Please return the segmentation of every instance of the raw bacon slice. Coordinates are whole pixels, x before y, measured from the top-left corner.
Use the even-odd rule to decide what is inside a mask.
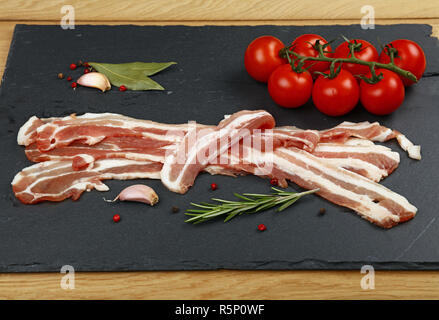
[[[20,129],[17,138],[17,144],[27,146],[39,141],[39,144],[43,145],[48,143],[47,138],[54,138],[60,139],[60,145],[67,145],[75,141],[83,139],[82,135],[86,130],[82,129],[77,132],[73,129],[84,126],[91,130],[96,128],[100,133],[107,132],[104,138],[114,136],[123,136],[123,132],[128,132],[127,136],[144,136],[154,138],[160,140],[164,139],[175,142],[175,138],[184,136],[188,124],[164,124],[146,120],[140,120],[117,114],[111,113],[87,113],[80,116],[72,115],[60,118],[39,118],[33,115]],[[118,133],[118,124],[125,129],[133,129],[133,132],[129,130]],[[98,132],[90,132],[90,136],[97,136],[96,144],[100,138]],[[94,144],[92,139],[86,139],[87,144]],[[50,149],[57,147],[59,145],[54,142]],[[49,137],[49,132],[56,136],[58,133],[59,137]],[[66,137],[66,132],[72,133],[72,136]],[[41,136],[37,136],[40,132]]]
[[[222,154],[239,141],[251,135],[254,129],[269,129],[274,128],[275,124],[274,118],[267,112],[263,110],[251,111],[244,110],[236,113],[221,121],[215,129],[210,129],[199,130],[198,128],[188,131],[183,140],[178,144],[174,150],[166,155],[161,174],[161,179],[164,185],[170,190],[179,193],[185,193],[194,182],[198,174],[210,163],[217,160],[218,156]]]
[[[47,151],[74,143],[76,141],[81,141],[86,144],[93,145],[109,137],[143,137],[161,141],[174,142],[180,142],[188,130],[189,124],[163,124],[145,120],[139,120],[116,114],[107,113],[101,114],[88,113],[81,116],[72,115],[64,118],[54,118],[40,119],[34,116],[29,119],[21,128],[17,140],[19,145],[28,146],[36,142],[40,151]],[[288,129],[284,126],[265,133],[266,138],[274,138],[274,145],[293,146],[309,151],[313,151],[320,138],[320,133],[316,130],[303,130],[292,127]],[[214,128],[214,126],[210,126],[197,124],[197,128]],[[86,132],[91,132],[92,137],[85,136]],[[119,125],[124,130],[117,130],[117,125]],[[49,143],[50,138],[50,147],[47,147]]]
[[[402,134],[396,130],[392,130],[381,125],[377,122],[372,123],[368,122],[355,123],[349,122],[344,122],[339,125],[331,129],[320,131],[321,137],[320,142],[342,142],[351,137],[355,137],[380,142],[384,142],[396,138],[402,149],[408,153],[409,157],[419,160],[421,159],[420,146],[415,145]]]
[[[270,131],[273,136],[273,146],[296,147],[302,149],[309,152],[312,152],[320,141],[320,133],[316,130],[307,130],[299,129],[295,127],[277,127]]]
[[[374,181],[378,182],[393,172],[399,164],[400,159],[399,154],[384,146],[376,145],[372,141],[352,138],[342,143],[319,143],[312,153],[314,156],[325,159],[327,163],[339,167],[358,173]]]
[[[407,199],[381,185],[352,172],[329,165],[323,160],[317,158],[310,154],[297,149],[295,150],[282,148],[275,151],[275,162],[280,170],[288,174],[288,179],[301,186],[308,189],[317,187],[320,188],[319,195],[336,204],[347,207],[357,212],[364,218],[384,228],[389,228],[399,223],[413,218],[417,212],[417,208],[410,204]]]
[[[127,159],[105,159],[96,161],[92,169],[78,171],[74,171],[71,165],[71,161],[47,161],[33,165],[24,169],[15,176],[12,182],[13,190],[16,197],[24,204],[34,204],[43,201],[61,201],[68,198],[72,198],[72,200],[77,200],[84,191],[89,191],[93,189],[101,191],[107,191],[110,189],[101,181],[109,179],[125,180],[142,178],[159,179],[162,165],[156,162],[125,160]]]
[[[79,141],[76,141],[69,145],[50,150],[46,152],[41,152],[37,147],[36,142],[25,148],[25,153],[29,160],[33,162],[39,162],[51,160],[72,160],[72,165],[74,170],[80,170],[90,166],[95,161],[101,159],[118,158],[122,158],[134,160],[147,161],[163,162],[165,155],[167,149],[175,147],[173,143],[169,141],[146,137],[110,137],[95,145],[90,146]]]
[[[98,143],[109,137],[119,137],[123,136],[138,137],[147,137],[174,142],[184,136],[187,125],[171,125],[163,124],[147,120],[139,120],[117,114],[108,113],[98,114],[87,113],[81,116],[77,116],[73,115],[59,119],[55,119],[40,126],[36,129],[37,133],[36,139],[20,139],[24,145],[28,145],[36,140],[37,146],[40,151],[47,151],[59,147],[65,146],[79,140],[88,145],[93,145]]]
[[[242,170],[257,175],[265,177],[276,178],[280,181],[289,180],[306,189],[312,189],[319,188],[318,195],[338,205],[346,207],[355,211],[362,217],[384,228],[388,228],[413,218],[417,212],[417,208],[410,204],[406,198],[360,175],[327,163],[325,159],[318,158],[306,151],[295,148],[279,148],[272,153],[264,153],[254,150],[246,160],[247,164],[241,164]],[[271,170],[264,172],[259,164],[265,164],[270,161],[274,164]]]
[[[17,137],[17,144],[27,146],[35,142],[37,138],[37,129],[45,124],[45,123],[50,122],[50,119],[42,119],[35,117],[37,116],[32,116],[19,130]]]
[[[342,143],[319,143],[312,153],[315,156],[336,167],[343,168],[361,175],[374,181],[378,182],[393,172],[399,164],[399,154],[386,147],[380,145],[376,145],[371,141],[355,138],[351,138]],[[246,161],[245,155],[254,152],[249,148],[242,150],[239,155],[232,155],[229,150],[228,155],[222,154],[227,159],[218,162],[224,165],[210,166],[204,170],[212,174],[224,174],[230,171],[234,176],[245,173],[246,169],[245,164],[251,164]],[[287,181],[281,178],[277,180],[281,187],[287,187]],[[250,170],[250,173],[255,174],[254,170]]]

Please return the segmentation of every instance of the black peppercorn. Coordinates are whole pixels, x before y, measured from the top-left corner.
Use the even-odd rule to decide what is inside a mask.
[[[172,212],[175,213],[179,212],[180,209],[178,207],[174,206],[172,208]]]

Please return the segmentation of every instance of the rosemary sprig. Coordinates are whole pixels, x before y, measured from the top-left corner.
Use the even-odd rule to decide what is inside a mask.
[[[320,189],[311,190],[299,193],[281,190],[273,187],[273,193],[269,194],[259,194],[247,193],[241,194],[235,193],[233,194],[242,201],[233,201],[214,198],[212,200],[217,202],[220,204],[215,204],[203,202],[199,204],[191,203],[191,204],[199,209],[190,209],[186,210],[185,214],[192,217],[184,221],[196,224],[218,217],[226,217],[224,222],[226,222],[238,215],[254,213],[269,209],[278,205],[277,212],[283,211],[305,195],[316,192]]]

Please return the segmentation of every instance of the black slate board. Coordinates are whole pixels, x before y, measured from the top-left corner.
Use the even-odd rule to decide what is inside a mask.
[[[439,45],[437,39],[430,37],[431,27],[426,25],[376,26],[375,30],[363,30],[358,26],[318,26],[200,27],[78,26],[73,30],[63,30],[58,26],[38,26],[18,25],[15,30],[0,93],[0,175],[0,272],[59,271],[62,265],[70,264],[78,271],[167,270],[232,268],[237,269],[353,269],[369,263],[380,269],[439,269],[439,222],[436,216],[439,149],[437,127],[439,116]],[[109,204],[102,201],[102,193],[95,191],[85,194],[76,202],[47,203],[31,206],[21,205],[11,193],[10,181],[17,172],[29,165],[22,148],[16,144],[17,129],[31,116],[56,116],[87,112],[113,112],[162,122],[181,123],[191,120],[214,125],[224,116],[244,108],[263,108],[274,114],[279,125],[295,125],[305,128],[321,129],[333,126],[343,120],[358,121],[379,121],[387,126],[400,130],[415,142],[422,145],[423,161],[410,160],[393,142],[390,146],[401,153],[401,165],[383,184],[406,196],[419,210],[416,219],[389,230],[383,230],[361,219],[353,212],[331,204],[316,196],[309,196],[281,214],[270,212],[237,218],[226,224],[219,220],[195,226],[184,223],[183,211],[190,201],[205,201],[213,195],[209,187],[214,180],[219,186],[214,196],[231,199],[233,192],[269,192],[270,187],[267,181],[251,176],[235,179],[227,177],[200,175],[191,191],[182,196],[167,191],[159,181],[145,181],[157,190],[161,198],[160,204],[152,208],[138,203]],[[428,61],[426,75],[419,84],[409,89],[403,107],[391,116],[375,117],[358,107],[352,114],[341,118],[326,117],[309,104],[297,110],[288,110],[277,107],[271,100],[264,85],[253,81],[243,69],[243,53],[248,43],[257,36],[268,34],[275,35],[287,43],[302,33],[317,33],[329,39],[341,34],[350,37],[364,38],[376,44],[378,37],[383,43],[400,38],[414,39],[425,49]],[[57,72],[70,73],[67,65],[79,59],[112,62],[147,61],[178,61],[177,65],[153,77],[168,90],[161,92],[119,92],[115,89],[103,95],[94,89],[83,88],[73,91],[67,82],[56,79]],[[104,195],[109,198],[133,182],[108,181],[111,191]],[[121,214],[122,220],[118,225],[111,222],[114,213]],[[261,233],[255,227],[261,223],[267,224],[268,231]],[[181,213],[171,213],[171,206],[181,207]],[[328,209],[324,216],[318,216],[321,207]]]

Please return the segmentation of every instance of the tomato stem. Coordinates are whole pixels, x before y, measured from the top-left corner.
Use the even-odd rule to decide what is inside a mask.
[[[318,57],[304,56],[292,51],[295,49],[291,46],[285,47],[279,51],[279,55],[284,58],[286,58],[295,71],[299,65],[303,72],[303,66],[305,61],[317,61],[330,62],[330,73],[327,77],[333,78],[339,73],[342,63],[350,63],[368,66],[370,68],[372,76],[369,78],[362,76],[358,76],[362,79],[371,84],[376,83],[382,79],[382,74],[377,75],[375,69],[378,68],[386,69],[394,72],[414,82],[418,81],[415,75],[408,71],[400,68],[394,64],[395,51],[394,48],[387,48],[390,56],[391,62],[386,64],[373,61],[366,61],[356,58],[354,54],[358,47],[355,43],[349,45],[350,51],[350,58],[333,58],[325,56],[324,51],[325,47],[317,41],[313,47],[318,51]],[[339,62],[339,66],[335,70],[335,64]],[[296,61],[298,62],[296,66]]]

